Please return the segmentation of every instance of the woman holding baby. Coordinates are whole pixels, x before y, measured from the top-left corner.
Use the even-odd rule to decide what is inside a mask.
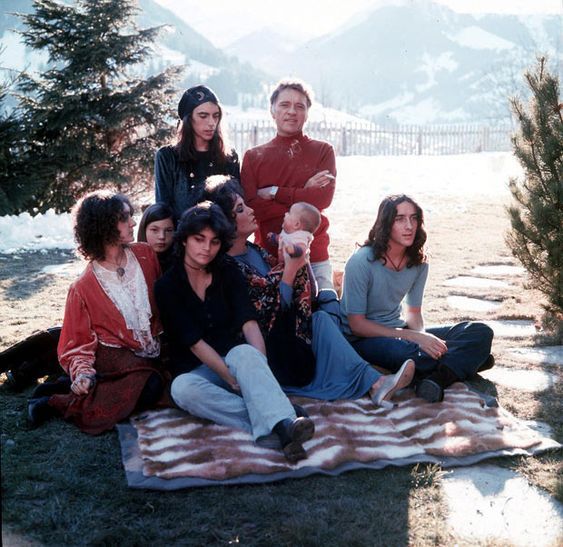
[[[253,210],[244,203],[242,190],[237,180],[232,177],[216,176],[206,180],[204,198],[216,202],[232,222],[236,230],[234,242],[228,253],[236,262],[248,281],[250,296],[256,309],[260,326],[265,337],[269,365],[286,393],[327,400],[342,399],[356,399],[369,393],[375,403],[382,406],[389,405],[389,401],[397,390],[409,385],[414,373],[414,363],[409,360],[394,375],[384,376],[374,369],[353,350],[329,315],[321,311],[312,313],[310,284],[305,266],[308,259],[308,252],[293,257],[287,252],[284,262],[277,264],[277,260],[260,247],[246,240],[257,228]]]

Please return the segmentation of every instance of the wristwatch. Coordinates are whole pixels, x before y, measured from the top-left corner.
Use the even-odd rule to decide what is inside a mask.
[[[272,200],[274,199],[276,195],[278,190],[278,186],[271,186],[270,189],[270,196]]]

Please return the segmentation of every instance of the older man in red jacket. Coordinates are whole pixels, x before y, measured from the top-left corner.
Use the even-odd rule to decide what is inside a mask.
[[[285,214],[294,203],[304,201],[316,206],[321,212],[331,204],[334,195],[336,170],[334,149],[330,144],[312,139],[303,134],[303,127],[307,119],[312,93],[304,83],[298,80],[281,80],[271,95],[271,113],[277,127],[277,136],[267,143],[248,150],[244,157],[241,173],[241,180],[245,193],[245,202],[253,208],[259,228],[256,234],[256,242],[274,255],[277,251],[267,236],[270,232],[279,233]],[[329,259],[328,219],[322,214],[321,224],[314,234],[310,252],[310,261],[319,289],[332,288],[332,270]]]

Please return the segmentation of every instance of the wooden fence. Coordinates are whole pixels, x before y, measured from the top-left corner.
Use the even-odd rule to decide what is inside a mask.
[[[458,154],[491,151],[510,151],[512,128],[507,125],[488,126],[479,124],[439,125],[410,125],[382,126],[374,124],[343,124],[320,122],[309,122],[306,126],[306,134],[315,139],[327,141],[333,145],[337,155],[347,156],[352,155],[433,155]],[[255,121],[244,123],[234,123],[229,126],[229,136],[232,146],[242,155],[247,149],[270,140],[276,135],[274,124],[263,121]]]

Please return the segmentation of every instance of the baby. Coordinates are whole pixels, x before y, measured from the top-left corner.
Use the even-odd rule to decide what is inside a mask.
[[[321,216],[319,210],[314,206],[305,202],[297,202],[291,206],[289,210],[285,215],[280,235],[269,234],[272,241],[278,245],[278,250],[279,261],[283,260],[283,256],[286,252],[290,257],[298,257],[308,250],[313,239],[313,234],[318,228],[321,222]]]

